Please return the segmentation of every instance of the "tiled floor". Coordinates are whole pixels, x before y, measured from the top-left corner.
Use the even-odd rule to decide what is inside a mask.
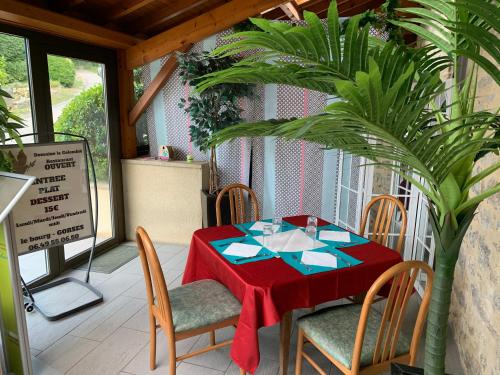
[[[125,375],[168,374],[168,361],[166,339],[162,332],[158,331],[157,368],[154,372],[149,370],[149,339],[145,289],[139,257],[110,274],[92,273],[90,282],[104,293],[105,302],[81,313],[56,322],[48,322],[36,312],[27,315],[30,344],[32,350],[34,373],[38,375],[58,375],[62,374],[81,375]],[[178,365],[177,375],[239,375],[239,369],[229,358],[229,347],[188,359]],[[187,246],[157,245],[158,254],[170,289],[180,285],[187,255]],[[265,327],[259,331],[261,358],[261,363],[256,375],[274,375],[278,374],[279,326]],[[75,295],[81,295],[69,289],[49,292],[44,296],[38,297],[40,303],[53,309],[75,303]],[[207,335],[182,341],[177,344],[177,354],[183,354],[206,345],[208,341]],[[448,356],[449,372],[455,375],[462,375],[454,346],[451,341]],[[330,366],[317,352],[313,352],[313,357],[317,359],[324,369],[329,368],[330,374],[339,374],[338,370]],[[289,373],[293,375],[294,365],[295,331],[292,335],[292,346]],[[230,328],[219,332],[216,337],[221,340],[231,336],[234,330]],[[315,371],[307,364],[303,364],[304,375],[315,374]],[[83,271],[75,270],[70,272],[71,276],[83,277]],[[295,318],[306,311],[298,311],[293,314]],[[87,296],[79,297],[77,301],[83,301]]]

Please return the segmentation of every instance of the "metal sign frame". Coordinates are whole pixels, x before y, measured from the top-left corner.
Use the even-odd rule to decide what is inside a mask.
[[[95,250],[96,242],[96,237],[98,222],[98,197],[96,173],[90,148],[87,138],[76,134],[58,132],[44,133],[42,134],[51,136],[58,135],[68,136],[80,139],[85,144],[85,173],[88,186],[91,219],[95,217],[93,221],[93,238],[85,280],[82,281],[72,277],[67,277],[47,283],[31,290],[20,276],[22,284],[25,301],[24,306],[26,311],[31,311],[35,309],[43,315],[48,321],[55,321],[63,318],[83,310],[100,303],[103,301],[103,294],[89,283],[91,266]],[[94,299],[70,309],[64,310],[57,314],[52,315],[43,310],[35,301],[34,294],[66,283],[76,283],[83,286],[90,292],[95,295]],[[92,211],[92,206],[90,194],[90,184],[88,178],[88,167],[89,163],[91,168],[94,186],[95,206],[95,212]],[[38,136],[43,133],[36,133],[23,134],[19,137]],[[63,141],[59,142],[55,141],[50,144],[67,143],[72,141]],[[9,232],[9,237],[13,234]],[[6,141],[12,140],[8,138]]]

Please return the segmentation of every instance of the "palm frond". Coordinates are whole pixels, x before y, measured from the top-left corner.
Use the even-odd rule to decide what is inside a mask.
[[[414,0],[421,7],[411,7],[398,9],[404,13],[410,14],[414,17],[392,22],[396,25],[407,29],[440,49],[449,56],[463,56],[480,66],[500,85],[500,72],[498,68],[500,64],[500,48],[497,35],[492,32],[500,33],[500,8],[496,0]],[[480,53],[481,50],[486,51],[487,57]]]
[[[305,26],[291,25],[264,19],[251,19],[262,30],[236,33],[227,38],[232,42],[214,50],[213,54],[220,56],[243,54],[248,56],[231,68],[208,75],[198,86],[198,90],[202,91],[211,86],[225,82],[238,83],[242,82],[286,84],[325,92],[334,95],[338,94],[333,80],[354,80],[357,72],[369,71],[368,61],[373,58],[377,63],[382,74],[384,88],[392,84],[411,63],[415,64],[416,72],[430,72],[441,71],[450,65],[451,61],[448,57],[438,55],[435,48],[423,48],[415,51],[392,43],[370,43],[374,38],[369,35],[369,25],[359,28],[359,16],[352,17],[348,23],[345,36],[340,36],[340,24],[335,0],[330,4],[326,25],[313,13],[304,11]]]

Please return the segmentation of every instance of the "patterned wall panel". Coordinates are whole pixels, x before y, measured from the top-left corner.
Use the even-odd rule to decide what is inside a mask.
[[[287,141],[280,139],[276,141],[276,181],[275,185],[276,193],[276,215],[285,216],[304,213],[317,215],[321,215],[321,201],[323,169],[323,150],[317,145],[302,141]],[[326,103],[326,95],[308,90],[282,85],[278,85],[277,118],[303,117],[320,112]]]
[[[336,182],[338,158],[336,152],[330,152],[327,159],[324,152],[319,145],[306,142],[269,139],[242,140],[238,139],[218,147],[217,154],[221,181],[223,185],[234,182],[250,184],[257,194],[263,217],[269,217],[275,215],[285,216],[303,213],[321,216],[331,219],[335,218]],[[152,157],[157,155],[159,145],[166,144],[174,147],[177,158],[183,160],[187,154],[192,154],[196,160],[208,160],[208,156],[191,143],[188,130],[191,120],[178,105],[180,99],[189,96],[191,88],[182,84],[177,69],[148,110],[148,122]],[[255,86],[254,97],[242,100],[243,118],[249,122],[273,118],[301,117],[321,112],[326,103],[326,95],[320,93],[282,85]],[[225,31],[196,44],[192,49],[197,52],[208,51],[227,42],[222,39],[232,31]],[[167,58],[164,58],[145,67],[144,81],[152,79]],[[329,168],[328,173],[322,173],[325,167]]]

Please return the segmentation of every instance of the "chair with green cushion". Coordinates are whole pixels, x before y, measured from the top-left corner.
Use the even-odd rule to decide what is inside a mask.
[[[382,274],[375,282],[367,293],[363,305],[346,305],[323,309],[300,318],[298,322],[298,337],[296,367],[295,375],[302,375],[302,358],[307,361],[322,375],[327,374],[303,349],[305,344],[312,344],[340,370],[346,375],[377,374],[388,370],[391,362],[407,363],[411,365],[415,363],[418,345],[429,306],[434,271],[425,263],[420,261],[407,261],[399,263]],[[414,285],[420,273],[425,273],[427,282],[412,334],[407,335],[401,331],[410,298],[414,291]],[[374,300],[381,288],[389,282],[391,287],[383,312],[381,313],[372,308]]]
[[[156,328],[162,328],[167,337],[169,352],[169,363],[170,375],[176,375],[176,362],[232,344],[232,340],[228,340],[215,344],[215,330],[226,327],[237,325],[241,308],[239,301],[221,284],[213,280],[202,280],[169,290],[168,290],[159,260],[154,247],[147,233],[141,226],[136,229],[136,238],[145,279],[149,309],[150,333],[150,366],[152,371],[156,366]],[[205,333],[210,333],[210,345],[202,349],[176,357],[176,341]]]

